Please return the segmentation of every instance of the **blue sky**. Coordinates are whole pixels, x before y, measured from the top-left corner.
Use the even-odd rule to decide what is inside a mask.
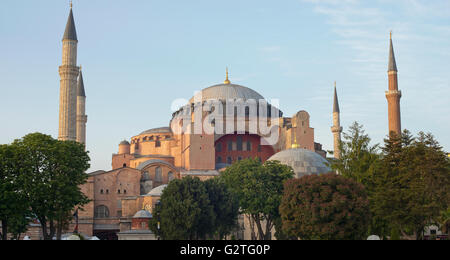
[[[87,142],[91,157],[91,170],[111,169],[111,154],[117,151],[118,143],[147,129],[168,125],[172,114],[171,105],[175,99],[189,99],[196,91],[224,81],[226,66],[230,67],[230,81],[254,89],[268,99],[277,98],[285,116],[291,116],[299,110],[307,110],[311,116],[311,126],[315,128],[315,139],[331,151],[333,139],[330,131],[332,106],[333,82],[337,81],[341,112],[341,120],[345,130],[354,120],[363,124],[375,143],[381,143],[387,132],[387,103],[383,92],[387,89],[387,72],[389,31],[393,30],[394,44],[399,72],[399,88],[404,92],[401,102],[402,126],[415,133],[422,131],[434,133],[446,151],[450,150],[450,0],[423,1],[419,0],[286,0],[280,1],[258,0],[239,0],[217,1],[208,0],[134,1],[74,0],[74,13],[79,42],[78,63],[82,65],[87,97]],[[58,67],[61,63],[61,40],[69,11],[69,1],[61,0],[32,1],[18,0],[5,0],[0,2],[0,116],[2,123],[0,130],[0,143],[8,143],[29,133],[39,131],[57,137],[58,126],[59,81]]]

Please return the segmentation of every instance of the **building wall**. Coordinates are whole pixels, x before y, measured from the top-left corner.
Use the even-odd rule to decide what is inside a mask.
[[[233,163],[241,159],[256,158],[260,158],[263,163],[272,156],[275,152],[271,145],[261,145],[261,137],[257,135],[243,134],[245,135],[232,134],[234,135],[226,135],[217,140],[215,146],[215,158],[216,162],[229,163],[228,158],[230,157]],[[242,149],[238,149],[238,139],[242,137]],[[247,142],[250,142],[250,151],[247,146]],[[228,146],[231,144],[231,147]]]

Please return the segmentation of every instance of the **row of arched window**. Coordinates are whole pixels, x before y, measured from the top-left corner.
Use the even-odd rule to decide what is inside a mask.
[[[252,142],[249,140],[244,142],[242,138],[242,136],[237,136],[237,138],[236,142],[231,141],[233,140],[229,140],[225,143],[219,142],[216,144],[216,150],[217,152],[221,152],[225,150],[225,145],[226,144],[227,151],[252,151]],[[258,152],[261,152],[261,145],[258,145]]]

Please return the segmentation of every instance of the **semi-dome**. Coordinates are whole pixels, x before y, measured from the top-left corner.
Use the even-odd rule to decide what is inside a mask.
[[[152,214],[149,212],[145,210],[141,210],[137,212],[133,217],[134,218],[144,219],[147,218],[152,218]]]
[[[323,174],[331,172],[331,169],[327,165],[327,160],[318,154],[310,150],[302,149],[296,148],[298,149],[292,149],[284,150],[272,156],[269,160],[272,161],[280,161],[281,163],[292,167],[295,173],[295,177],[299,178],[308,175],[319,174]]]
[[[147,194],[148,196],[161,197],[163,190],[169,185],[161,185],[153,189]]]
[[[205,101],[213,99],[216,100],[221,100],[225,101],[231,99],[243,99],[244,101],[252,99],[258,101],[265,98],[255,91],[249,88],[240,85],[232,84],[219,84],[204,89],[198,93],[192,98],[191,97],[190,103],[194,103],[196,97],[200,100],[200,93],[202,96],[202,101]]]

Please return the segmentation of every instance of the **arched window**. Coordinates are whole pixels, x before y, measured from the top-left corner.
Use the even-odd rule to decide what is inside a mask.
[[[231,140],[229,140],[228,143],[228,151],[232,151],[233,149],[233,145],[231,144],[233,144]]]
[[[232,158],[231,157],[227,157],[227,164],[232,164]]]
[[[157,166],[159,167],[156,167],[155,172],[155,182],[162,182],[162,171],[161,167]]]
[[[158,140],[156,140],[155,143],[155,147],[161,147],[161,142]]]
[[[222,163],[222,157],[219,156],[217,159],[217,163]]]
[[[95,208],[94,213],[95,218],[108,218],[109,216],[109,209],[105,206],[104,205],[100,205]]]
[[[242,136],[237,136],[237,151],[242,151],[243,149],[243,143]]]
[[[218,143],[216,146],[216,150],[217,152],[221,152],[222,150],[222,143]]]
[[[247,141],[247,151],[251,151],[252,150],[251,147],[251,142],[249,141]]]
[[[174,178],[174,173],[171,171],[169,171],[168,176],[168,181],[171,182]]]
[[[123,165],[123,168],[127,167],[127,164],[125,162]]]

